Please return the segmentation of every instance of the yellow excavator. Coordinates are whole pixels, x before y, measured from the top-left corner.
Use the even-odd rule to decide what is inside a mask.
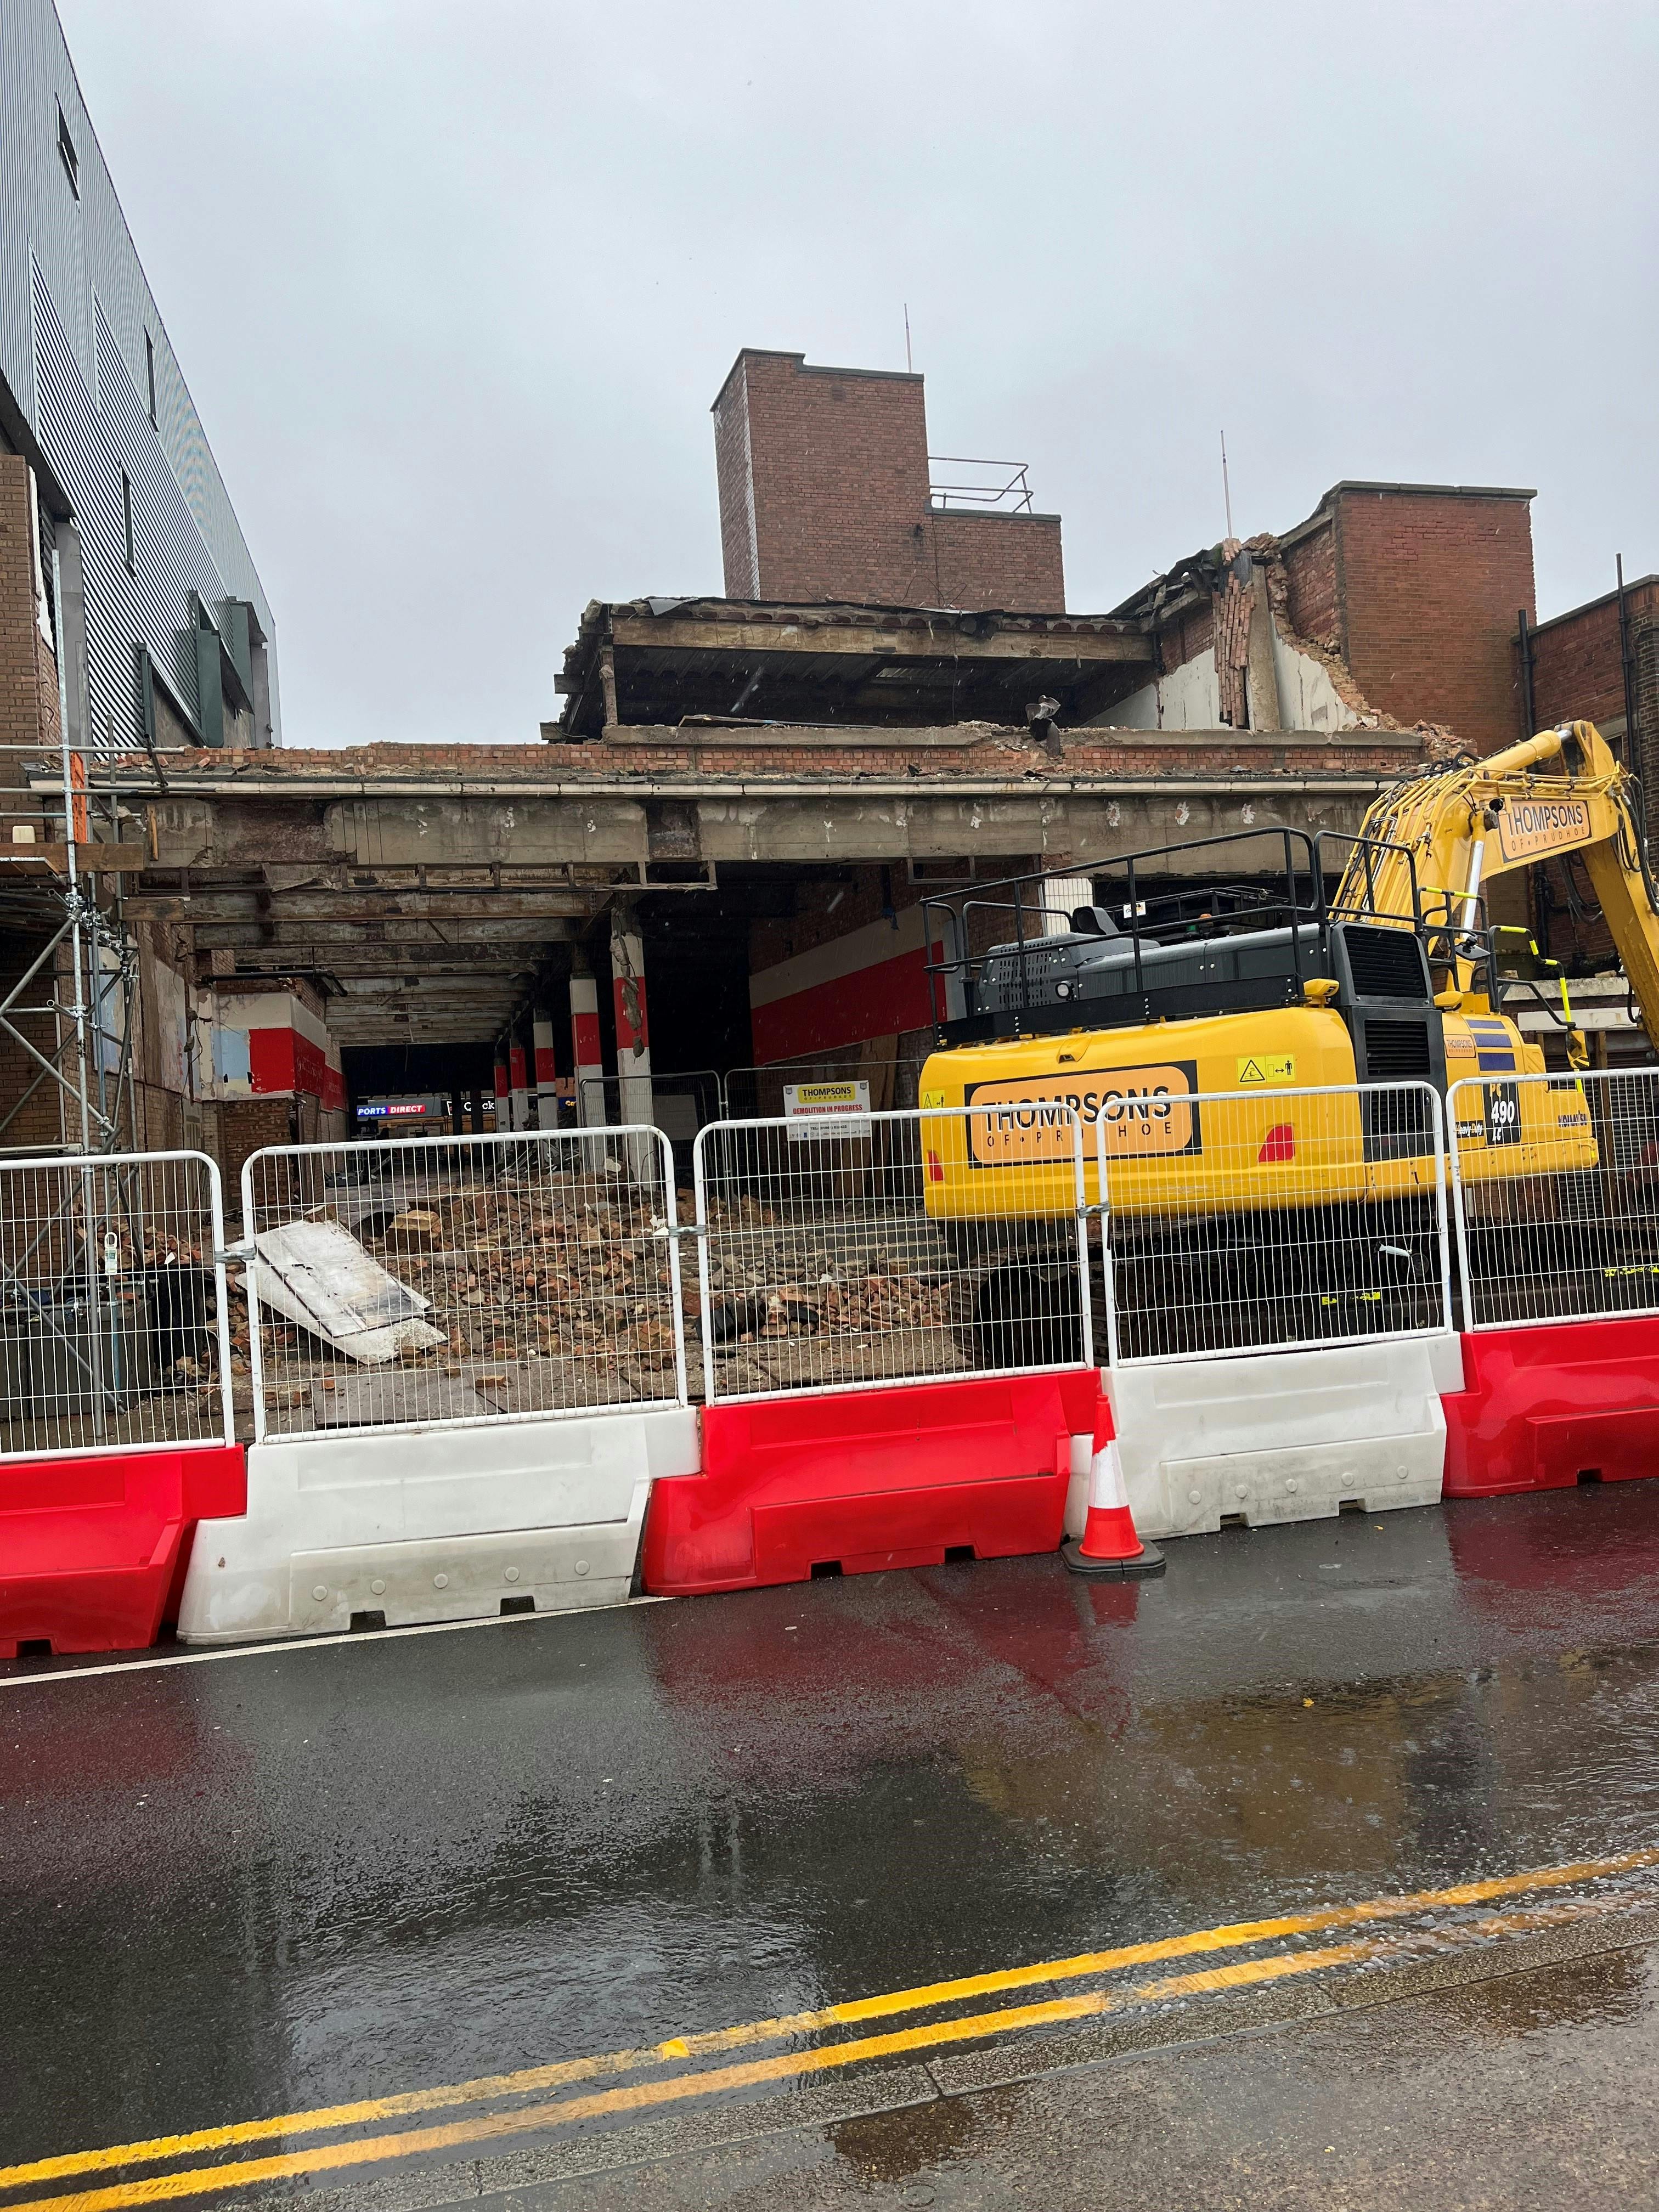
[[[1571,1072],[1585,1057],[1561,986],[1569,1072],[1547,1083],[1516,1083],[1547,1063],[1500,1006],[1501,936],[1487,925],[1484,888],[1499,875],[1580,851],[1650,1036],[1659,1036],[1659,908],[1640,825],[1639,788],[1591,723],[1577,721],[1486,757],[1428,770],[1378,797],[1356,837],[1250,830],[929,901],[927,933],[939,1029],[919,1085],[927,1212],[960,1241],[994,1216],[1054,1224],[1074,1212],[1073,1110],[1081,1121],[1088,1202],[1109,1201],[1120,1244],[1137,1230],[1167,1252],[1183,1223],[1188,1252],[1249,1241],[1251,1219],[1280,1216],[1272,1243],[1411,1252],[1410,1273],[1426,1265],[1420,1219],[1439,1174],[1430,1093],[1477,1076],[1482,1087],[1456,1093],[1460,1164],[1474,1206],[1482,1185],[1535,1189],[1539,1178],[1595,1169],[1598,1150],[1586,1093]],[[1057,887],[1084,875],[1110,896],[1056,915]],[[1277,845],[1277,881],[1264,888],[1259,859],[1264,833]],[[1253,861],[1246,880],[1218,883],[1199,871]],[[1099,1191],[1096,1148],[1104,1146],[1109,1188]]]

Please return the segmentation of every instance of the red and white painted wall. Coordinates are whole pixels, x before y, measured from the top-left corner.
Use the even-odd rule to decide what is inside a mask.
[[[346,1100],[339,1046],[321,1017],[291,992],[215,993],[211,1020],[198,1036],[198,1095],[220,1100],[305,1094],[316,1097],[324,1112],[343,1112]]]
[[[931,1024],[922,908],[919,902],[889,910],[795,952],[766,962],[769,941],[760,940],[750,985],[753,1046],[757,1065],[836,1051],[874,1038],[921,1030]]]

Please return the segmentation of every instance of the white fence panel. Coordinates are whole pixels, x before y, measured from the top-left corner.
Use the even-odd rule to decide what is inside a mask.
[[[695,1157],[702,1371],[708,1403],[1092,1364],[1082,1126],[1070,1107],[1043,1107],[1042,1140],[1010,1135],[1022,1108],[928,1109],[854,1115],[815,1124],[786,1117],[716,1123],[699,1133]]]
[[[1473,1330],[1659,1313],[1659,1068],[1557,1075],[1516,1074],[1497,1070],[1455,1083],[1448,1092],[1455,1212],[1468,1327]]]
[[[228,1443],[233,1440],[231,1341],[222,1256],[223,1234],[220,1172],[205,1155],[180,1152],[7,1161],[0,1165],[0,1459],[18,1459]]]
[[[553,1418],[688,1402],[673,1166],[669,1140],[654,1127],[266,1148],[249,1157],[242,1176],[257,1441]]]
[[[1428,1083],[1241,1090],[1123,1099],[1097,1117],[1095,1130],[1109,1364],[1113,1369],[1448,1333],[1453,1326],[1442,1101]]]

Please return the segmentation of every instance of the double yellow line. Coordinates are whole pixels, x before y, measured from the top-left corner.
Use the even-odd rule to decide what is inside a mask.
[[[669,2039],[652,2046],[602,2054],[409,2092],[50,2157],[0,2169],[0,2191],[308,2134],[330,2132],[462,2106],[526,2097],[586,2081],[1014,1990],[1108,1974],[1121,1969],[1563,1888],[1659,1865],[1659,1850],[1648,1850],[1442,1888],[1190,1932],[1182,1936],[885,1993],[809,2011]],[[1366,1941],[1291,1952],[1148,1982],[1117,1993],[1097,1990],[990,2011],[556,2100],[260,2157],[241,2158],[9,2203],[0,2212],[112,2212],[267,2181],[446,2150],[926,2050],[1098,2015],[1126,2006],[1212,1993],[1376,1958],[1385,1947]],[[1475,1923],[1465,1934],[1481,1939],[1595,1909],[1570,1905]]]

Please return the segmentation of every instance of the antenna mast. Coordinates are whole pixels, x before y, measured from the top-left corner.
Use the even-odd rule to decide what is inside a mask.
[[[1224,428],[1220,434],[1220,443],[1226,534],[1229,538],[1233,538],[1233,532],[1227,456]]]

